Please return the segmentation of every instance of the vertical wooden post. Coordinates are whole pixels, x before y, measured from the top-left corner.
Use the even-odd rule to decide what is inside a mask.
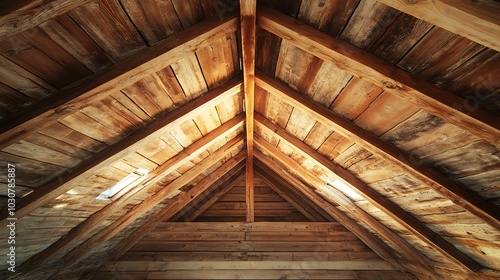
[[[255,79],[255,56],[256,22],[256,0],[240,0],[241,31],[243,66],[244,84],[245,96],[246,124],[247,149],[248,155],[246,166],[246,222],[254,222],[254,179],[253,160],[254,138],[254,101]]]

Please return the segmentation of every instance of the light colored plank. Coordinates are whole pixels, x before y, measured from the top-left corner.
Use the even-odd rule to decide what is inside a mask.
[[[495,50],[500,52],[500,43],[496,39],[500,31],[500,21],[497,14],[500,13],[500,5],[494,1],[487,1],[475,2],[443,0],[436,1],[432,0],[413,2],[398,0],[377,0],[380,2],[418,18],[448,30],[456,34],[463,36]]]

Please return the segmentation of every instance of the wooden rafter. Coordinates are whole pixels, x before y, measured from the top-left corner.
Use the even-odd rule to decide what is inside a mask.
[[[1,14],[0,19],[0,41],[26,30],[39,25],[47,20],[65,13],[73,9],[93,1],[91,0],[75,0],[71,1],[63,0],[47,1],[41,0],[29,1],[25,0],[17,1],[5,0],[0,5]]]
[[[500,212],[499,207],[441,174],[425,163],[417,163],[413,162],[408,154],[400,149],[384,142],[374,135],[357,126],[325,107],[307,98],[280,82],[258,71],[256,77],[256,85],[280,97],[280,99],[303,111],[318,121],[330,127],[343,136],[359,144],[369,151],[382,157],[397,165],[410,174],[431,187],[443,196],[448,198],[456,204],[461,206],[486,222],[496,228],[500,228]]]
[[[113,201],[81,223],[60,239],[43,251],[34,256],[23,264],[23,268],[32,270],[50,261],[55,256],[66,248],[71,248],[81,239],[85,237],[101,225],[102,222],[119,209],[126,205],[128,201],[146,194],[150,188],[165,176],[200,154],[213,144],[221,140],[242,126],[244,119],[242,115],[239,115],[195,142],[148,174],[151,178],[147,183],[143,183],[144,187],[139,186]]]
[[[335,208],[327,202],[322,202],[318,197],[322,192],[319,188],[326,183],[316,177],[296,162],[284,154],[278,149],[261,138],[256,135],[255,140],[257,146],[277,160],[271,160],[262,153],[256,151],[256,157],[266,165],[268,169],[272,169],[290,183],[300,189],[302,193],[312,199],[317,203],[322,203],[324,209],[338,221],[351,231],[383,258],[389,261],[388,256],[384,256],[380,255],[379,239],[369,233],[366,233],[362,230],[353,225],[346,215],[341,211]],[[334,199],[327,195],[322,195],[324,200],[329,198],[341,206],[344,210],[352,215],[357,220],[362,222],[383,238],[389,242],[400,254],[417,263],[423,268],[432,271],[431,266],[425,256],[421,255],[418,251],[398,235],[363,210],[342,194],[338,193]],[[293,171],[293,173],[300,174],[301,178],[311,184],[312,188],[308,186],[296,179],[286,169]],[[339,212],[331,211],[334,209]]]
[[[133,222],[138,218],[146,213],[169,197],[175,191],[189,183],[212,166],[220,162],[225,157],[231,153],[239,149],[240,145],[243,144],[244,138],[242,134],[235,138],[203,160],[199,164],[192,168],[156,193],[136,206],[111,224],[76,247],[62,258],[65,266],[68,267],[76,263],[83,258],[91,253],[95,249],[110,239]],[[228,161],[239,163],[246,157],[245,153],[241,152]]]
[[[247,150],[248,154],[246,170],[246,218],[247,222],[254,222],[254,180],[253,163],[254,112],[255,68],[255,56],[256,34],[256,0],[248,0],[246,1],[240,1],[241,34],[242,48],[243,70],[245,99],[246,123],[247,145]]]
[[[458,265],[465,269],[473,271],[480,271],[483,267],[467,256],[438,234],[434,232],[413,216],[394,203],[371,188],[347,170],[343,168],[338,164],[331,161],[283,129],[277,126],[259,114],[256,114],[256,124],[268,131],[282,141],[293,147],[305,157],[314,161],[330,172],[338,176],[343,181],[357,190],[357,193],[364,197],[368,201],[376,206],[385,213],[404,226],[410,231],[422,240],[448,257]]]
[[[500,3],[493,1],[465,1],[443,0],[414,1],[392,0],[376,0],[382,3],[430,23],[457,34],[497,51],[500,51],[500,42],[497,40],[500,33],[500,20],[498,16],[500,13]]]
[[[152,216],[132,233],[121,241],[113,250],[113,253],[110,258],[112,260],[117,260],[142,238],[142,237],[159,223],[168,219],[177,213],[190,202],[198,197],[208,188],[215,184],[223,188],[232,188],[236,183],[238,178],[242,176],[244,164],[243,157],[240,156],[237,160],[228,161],[212,173],[212,176],[209,176],[208,179],[201,182],[192,189],[176,198],[174,202],[170,204],[157,214]]]
[[[319,58],[333,63],[338,67],[354,75],[365,79],[397,97],[414,104],[422,109],[482,138],[494,144],[500,144],[500,117],[485,109],[480,106],[472,108],[465,106],[467,100],[459,96],[437,87],[426,81],[413,76],[408,72],[386,62],[360,49],[331,37],[311,27],[280,13],[267,8],[263,8],[258,10],[258,26],[288,41],[299,48]]]
[[[122,62],[116,64],[105,71],[89,77],[71,88],[55,94],[50,97],[2,122],[0,126],[1,137],[0,142],[0,150],[51,124],[90,104],[94,103],[106,97],[111,93],[122,89],[137,82],[148,75],[158,71],[188,55],[193,53],[200,47],[237,30],[238,17],[235,13],[223,20],[213,18],[193,26],[177,34],[172,35],[161,42],[141,52]]]
[[[171,128],[176,126],[187,120],[192,118],[201,112],[220,103],[224,100],[241,92],[241,78],[237,77],[229,81],[220,87],[170,112],[164,116],[153,121],[132,134],[83,162],[69,173],[61,176],[43,186],[39,187],[32,193],[19,201],[16,208],[16,216],[20,218],[47,203],[51,200],[75,187],[79,183],[95,174],[99,170],[107,167],[116,161],[134,152],[142,144],[155,137],[158,137]],[[0,215],[2,223],[6,221],[7,215],[7,211],[3,211]]]

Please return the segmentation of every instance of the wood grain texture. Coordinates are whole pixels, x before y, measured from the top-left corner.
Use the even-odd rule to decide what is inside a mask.
[[[500,52],[500,44],[495,39],[500,32],[500,21],[497,16],[500,11],[500,5],[494,1],[468,2],[464,1],[459,3],[447,0],[441,1],[436,1],[432,0],[412,2],[397,0],[378,0],[380,2],[433,24],[448,30],[454,33],[468,38],[492,49]]]
[[[329,36],[290,18],[267,9],[260,9],[258,20],[259,26],[286,39],[296,46],[307,51],[313,50],[313,54],[324,60],[330,61],[354,75],[365,78],[390,93],[402,98],[431,113],[444,119],[449,122],[469,131],[493,143],[497,143],[500,138],[500,129],[498,116],[480,108],[469,110],[465,108],[459,108],[458,104],[464,104],[464,99],[437,87],[424,80],[416,78],[409,73],[372,56],[352,46],[339,41]]]

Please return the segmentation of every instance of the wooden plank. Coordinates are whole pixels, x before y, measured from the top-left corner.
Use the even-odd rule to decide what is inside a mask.
[[[169,113],[162,118],[157,119],[125,138],[115,145],[109,147],[104,151],[86,160],[81,164],[70,172],[62,176],[39,188],[31,194],[17,203],[16,216],[21,217],[26,215],[33,210],[43,205],[72,188],[80,182],[91,176],[101,169],[106,167],[121,158],[134,152],[144,143],[149,139],[158,137],[180,123],[192,118],[202,111],[219,103],[223,100],[241,91],[241,83],[237,77],[224,85],[191,102],[184,105]],[[7,217],[7,210],[0,216],[3,223]]]
[[[248,222],[254,222],[255,217],[255,199],[254,178],[254,174],[253,159],[249,157],[248,156],[246,163],[246,187],[245,198],[246,204],[245,202],[246,208],[245,206],[246,220]]]
[[[378,0],[378,1],[401,11],[467,38],[497,51],[500,51],[500,43],[496,39],[500,31],[500,21],[497,14],[500,13],[500,5],[496,2],[492,1],[470,2],[464,1],[458,2],[449,0],[412,2],[399,0]]]
[[[369,151],[382,157],[402,168],[407,172],[425,183],[450,200],[471,212],[496,228],[500,227],[500,210],[497,206],[439,173],[428,165],[422,162],[415,163],[411,156],[399,149],[382,141],[374,135],[358,127],[324,107],[307,99],[281,83],[259,72],[257,73],[256,84],[266,89],[297,108],[305,111],[319,121],[327,125],[333,126],[336,131],[352,141],[355,141]]]
[[[279,279],[284,276],[288,279],[327,279],[331,280],[336,279],[346,280],[353,279],[358,279],[356,275],[353,271],[345,271],[313,270],[306,271],[296,270],[275,270],[195,270],[191,271],[179,270],[180,271],[174,270],[166,272],[98,272],[93,275],[99,279],[113,279],[113,277],[117,277],[121,278],[128,277],[132,279],[216,279],[223,279],[227,280],[242,279]]]
[[[65,13],[75,8],[88,3],[92,0],[80,0],[72,1],[60,0],[48,2],[40,0],[35,1],[16,1],[17,3],[9,8],[9,3],[7,4],[1,3],[6,6],[2,8],[2,14],[0,18],[0,41],[1,41],[8,37],[29,29],[38,25],[52,18]]]
[[[201,262],[195,261],[184,261],[180,262],[176,261],[158,261],[154,262],[148,261],[121,261],[108,263],[101,269],[105,271],[143,271],[146,266],[148,271],[190,270],[223,270],[234,269],[238,270],[249,269],[271,270],[280,269],[286,269],[295,270],[298,266],[302,270],[316,270],[320,269],[329,270],[376,270],[380,271],[387,270],[394,270],[394,267],[385,261],[381,260],[377,261],[339,261],[335,262],[325,261],[268,261],[264,262],[256,261],[233,261],[229,262],[219,261],[205,261]]]
[[[364,198],[375,205],[385,213],[403,225],[414,234],[427,243],[451,259],[457,264],[472,271],[479,271],[482,267],[438,234],[434,232],[412,215],[403,209],[398,205],[380,194],[351,173],[335,163],[329,160],[302,142],[270,122],[258,114],[256,118],[257,123],[261,124],[269,130],[274,132],[279,137],[281,141],[285,141],[298,149],[301,154],[312,159],[318,163],[323,167],[339,177],[345,184],[354,188]]]
[[[5,147],[40,129],[48,126],[91,103],[104,98],[112,92],[122,89],[140,80],[151,73],[156,72],[177,61],[186,55],[194,52],[197,47],[234,31],[237,29],[235,14],[223,21],[212,19],[170,37],[158,44],[122,62],[118,63],[108,70],[96,76],[92,76],[83,83],[54,95],[37,104],[36,109],[22,112],[4,122],[0,130],[2,137],[0,148]]]
[[[500,144],[500,118],[484,108],[468,108],[456,106],[466,104],[466,100],[454,94],[439,88],[421,79],[414,77],[409,73],[372,56],[352,46],[337,40],[315,29],[272,10],[263,8],[259,10],[259,26],[281,37],[285,38],[298,47],[310,52],[321,59],[331,62],[357,76],[365,78],[386,91],[410,102],[421,108],[490,142]]]

